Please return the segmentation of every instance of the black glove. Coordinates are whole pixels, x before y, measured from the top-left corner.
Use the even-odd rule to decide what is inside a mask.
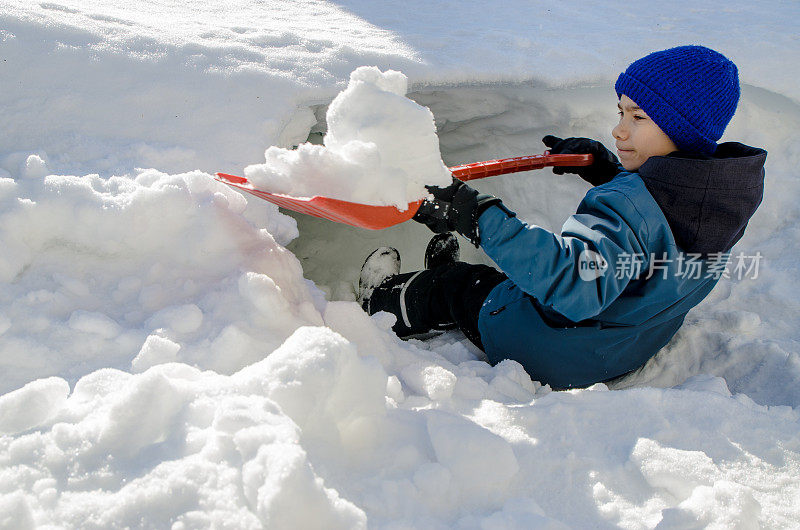
[[[461,234],[478,248],[481,239],[478,232],[478,217],[490,206],[501,203],[500,199],[490,195],[480,194],[474,189],[454,177],[452,182],[448,187],[426,186],[434,199],[424,199],[413,219],[427,226],[435,233],[449,232],[454,230]]]
[[[591,139],[578,137],[563,139],[548,134],[541,140],[547,146],[551,154],[593,154],[593,164],[586,166],[571,166],[553,167],[553,173],[560,175],[567,173],[573,173],[578,175],[584,180],[595,186],[607,183],[617,175],[622,169],[616,156],[599,142]]]

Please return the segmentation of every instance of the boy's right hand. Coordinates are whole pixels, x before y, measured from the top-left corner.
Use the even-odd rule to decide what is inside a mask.
[[[553,173],[560,175],[567,173],[577,174],[584,180],[595,186],[607,183],[617,175],[621,170],[619,161],[615,155],[599,142],[588,138],[577,137],[562,139],[549,134],[542,139],[551,154],[593,154],[594,162],[588,166],[571,166],[553,167]]]
[[[453,176],[451,184],[446,187],[426,186],[432,197],[424,199],[412,219],[427,226],[435,233],[456,231],[465,237],[478,248],[480,242],[480,237],[478,227],[478,218],[489,206],[501,204],[501,200],[490,195],[481,194],[476,190]]]

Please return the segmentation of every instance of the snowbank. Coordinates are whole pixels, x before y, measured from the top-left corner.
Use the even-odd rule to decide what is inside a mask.
[[[399,8],[372,2],[235,2],[198,4],[61,0],[55,3],[0,0],[0,94],[6,134],[0,137],[0,528],[217,527],[379,528],[796,527],[800,519],[800,365],[797,342],[798,207],[800,106],[796,83],[798,6],[755,3],[562,2],[557,5],[407,2]],[[448,334],[423,342],[397,340],[385,315],[368,318],[351,300],[355,273],[369,249],[397,241],[407,269],[419,266],[428,231],[417,225],[370,233],[305,218],[295,221],[263,201],[252,201],[209,178],[210,171],[236,172],[262,159],[265,146],[291,147],[323,127],[324,108],[345,85],[348,74],[361,64],[402,71],[410,78],[410,98],[433,111],[443,162],[453,164],[540,151],[544,133],[589,135],[606,140],[614,115],[613,78],[628,62],[654,49],[698,40],[734,58],[746,83],[741,107],[726,137],[768,148],[766,199],[736,250],[765,255],[758,279],[726,279],[691,316],[675,341],[642,370],[616,386],[557,393],[541,387],[513,361],[490,367],[461,335]],[[556,230],[586,190],[584,183],[542,172],[479,181],[482,190],[498,194],[525,219]],[[382,112],[361,98],[365,111]]]
[[[281,246],[297,235],[294,221],[266,205],[255,213],[258,227],[244,218],[245,198],[200,172],[171,176],[148,169],[131,178],[52,176],[41,178],[0,179],[0,296],[0,389],[5,392],[36,378],[55,374],[75,378],[102,367],[141,371],[153,365],[169,361],[189,362],[228,374],[267,355],[300,325],[323,323],[297,259]]]
[[[57,378],[32,383],[0,398],[0,411],[21,401],[50,404],[25,426],[3,419],[0,431],[34,430],[0,438],[1,503],[7,522],[86,528],[128,527],[353,528],[378,527],[477,528],[587,527],[601,522],[634,528],[659,527],[789,527],[799,515],[797,410],[786,407],[763,407],[742,395],[732,397],[720,378],[695,378],[676,390],[648,388],[610,393],[602,384],[581,392],[554,393],[534,385],[515,362],[493,368],[470,357],[461,343],[440,344],[440,356],[398,341],[349,303],[336,303],[326,309],[327,327],[302,327],[268,357],[229,376],[174,363],[162,364],[137,375],[106,368],[81,378],[67,398],[65,381]]]

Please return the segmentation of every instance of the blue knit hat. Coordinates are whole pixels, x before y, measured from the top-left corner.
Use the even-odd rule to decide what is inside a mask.
[[[734,63],[718,52],[702,46],[681,46],[652,53],[632,63],[618,78],[615,87],[618,97],[624,94],[640,106],[681,150],[711,154],[716,150],[717,142],[735,112],[740,95],[738,71]]]

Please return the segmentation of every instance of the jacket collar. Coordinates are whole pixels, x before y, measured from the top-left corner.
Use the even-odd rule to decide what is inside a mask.
[[[720,144],[712,157],[678,151],[666,156],[651,157],[639,169],[639,175],[665,215],[679,247],[687,253],[697,253],[706,257],[710,254],[729,251],[742,236],[748,221],[763,199],[764,165],[767,154],[765,150],[734,142]]]

